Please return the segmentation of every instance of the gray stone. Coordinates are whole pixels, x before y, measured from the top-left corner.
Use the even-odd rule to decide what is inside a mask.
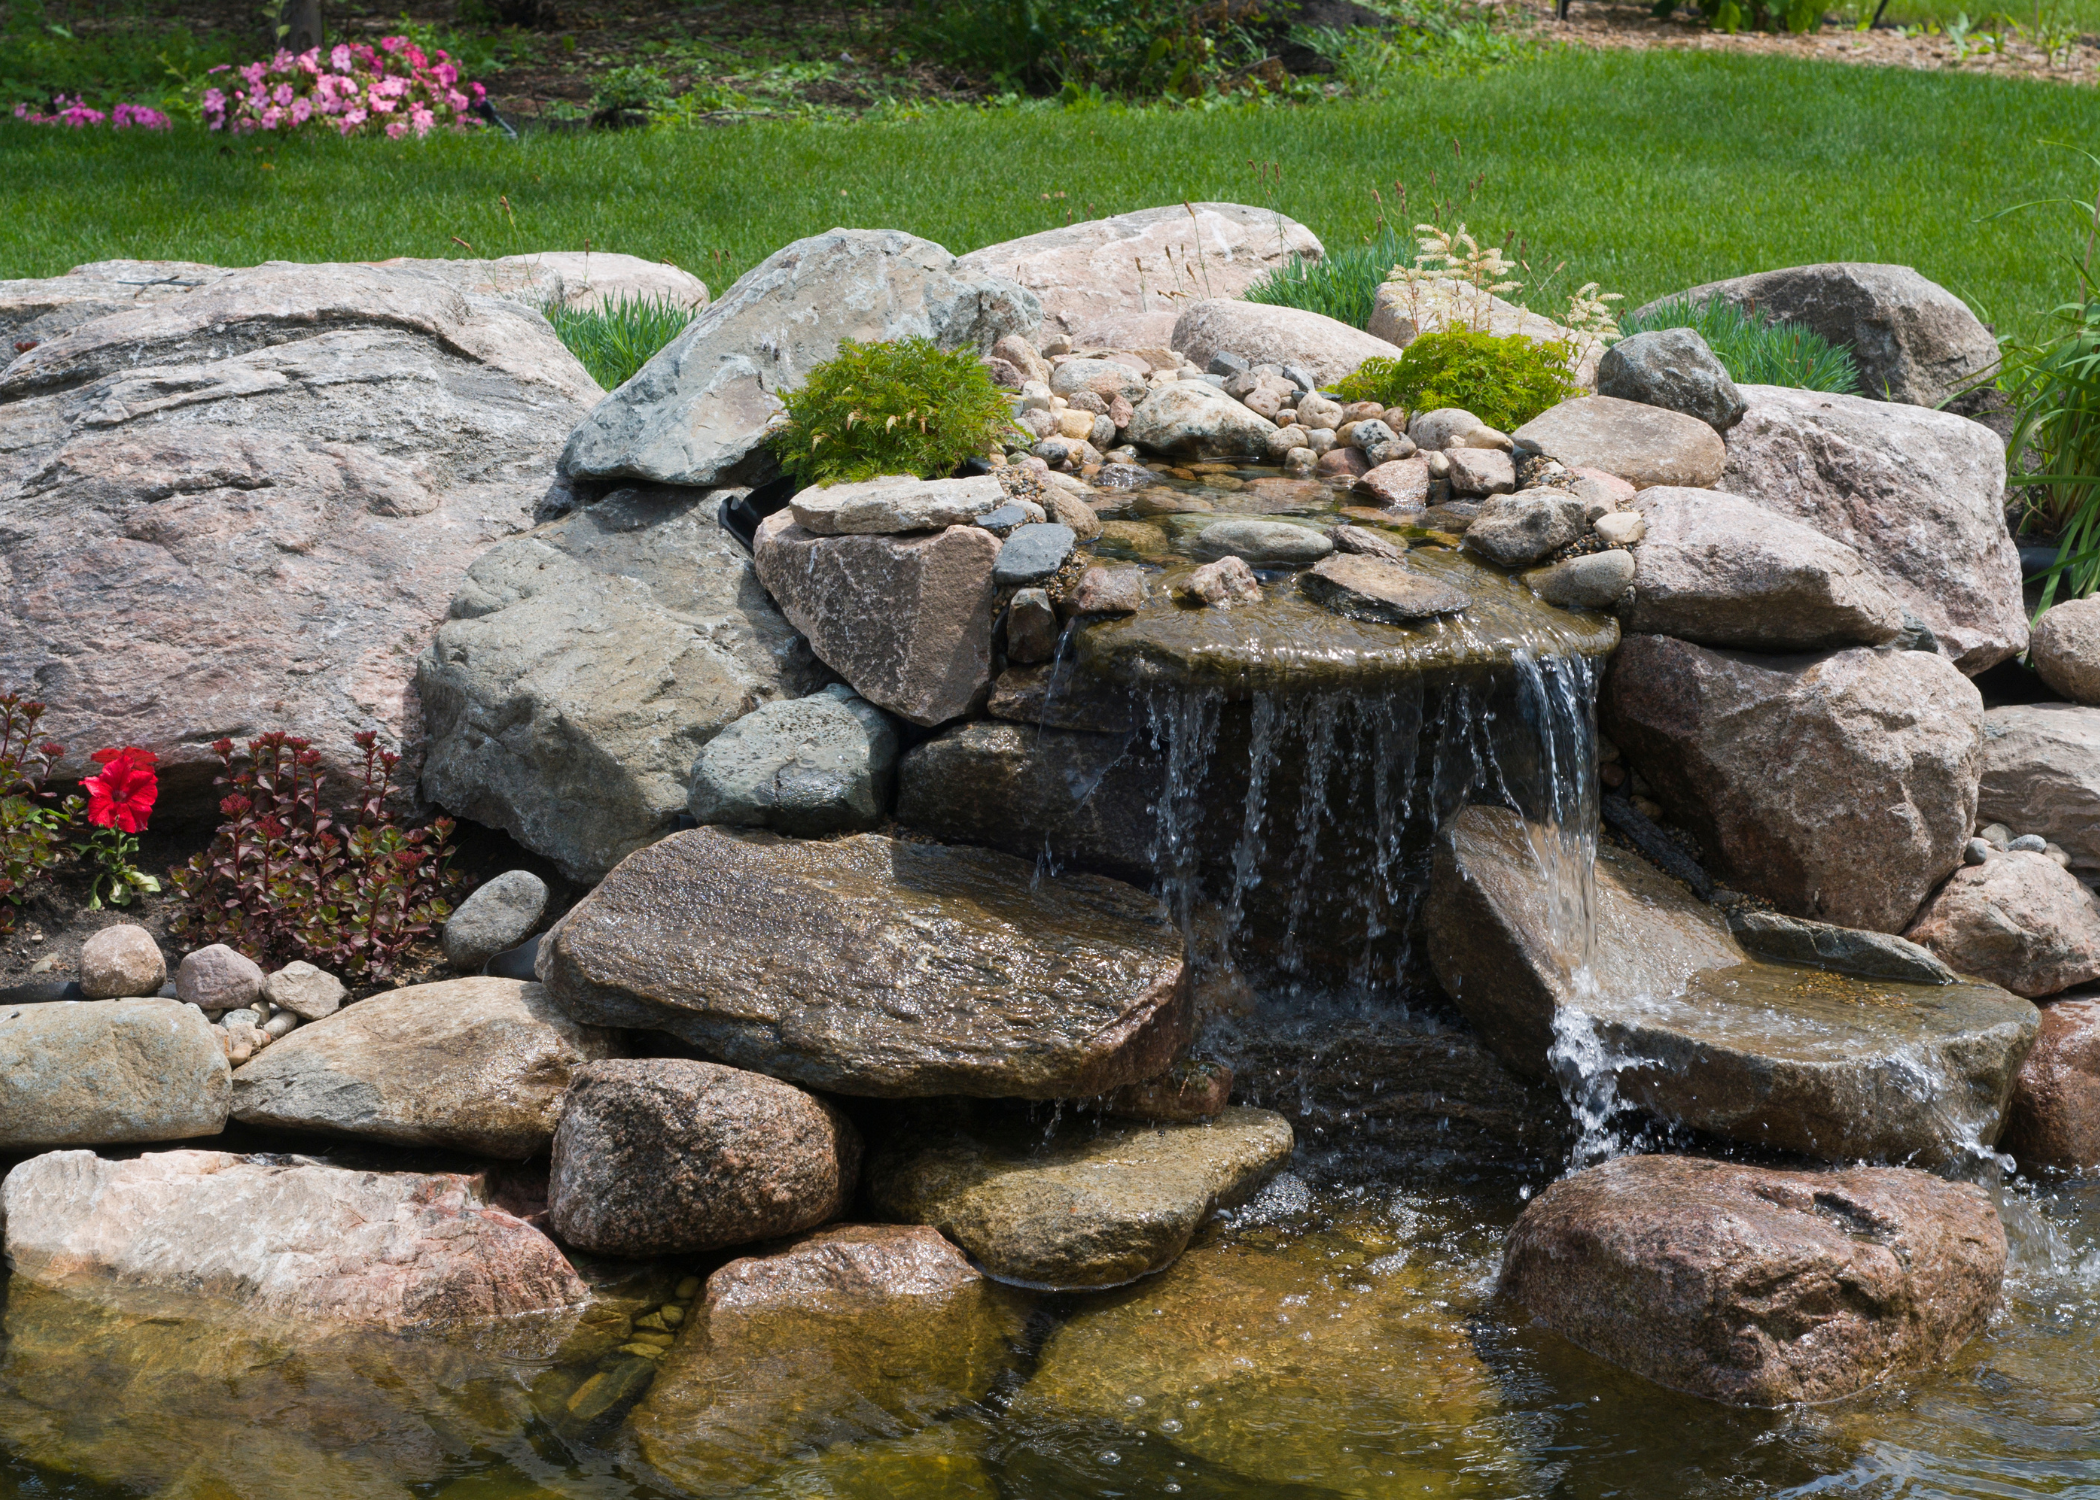
[[[1204,299],[1191,302],[1178,316],[1172,336],[1173,348],[1201,367],[1220,348],[1238,352],[1257,364],[1289,361],[1303,370],[1317,387],[1326,388],[1350,374],[1370,358],[1397,359],[1399,348],[1349,325],[1308,310],[1215,297],[1206,292]]]
[[[2030,661],[2047,686],[2076,704],[2100,705],[2100,598],[2091,597],[2055,604],[2033,623],[2029,647]]]
[[[952,525],[970,525],[1008,504],[1006,493],[994,475],[935,480],[893,475],[857,482],[807,488],[797,492],[789,503],[796,525],[815,535],[867,535],[936,530]]]
[[[1266,454],[1274,425],[1208,384],[1183,380],[1154,388],[1136,407],[1126,432],[1128,439],[1142,449],[1187,461]]]
[[[1002,544],[987,531],[962,525],[926,535],[817,537],[802,530],[785,511],[761,522],[754,551],[759,575],[788,620],[805,634],[814,653],[870,702],[919,725],[932,726],[970,711],[990,680],[994,565]]]
[[[1597,363],[1597,394],[1667,409],[1696,418],[1722,434],[1740,422],[1747,408],[1733,380],[1698,332],[1688,328],[1667,328],[1633,334],[1607,350]]]
[[[1524,573],[1524,582],[1548,602],[1564,608],[1613,609],[1633,586],[1637,571],[1633,555],[1623,550],[1609,550],[1570,558],[1549,567]]]
[[[505,831],[576,880],[595,880],[628,853],[669,831],[686,805],[690,767],[699,749],[726,726],[766,702],[809,694],[825,680],[806,643],[774,604],[746,556],[716,523],[714,496],[627,488],[486,553],[475,564],[416,674],[432,735],[421,787],[425,796],[456,814]],[[883,539],[841,539],[830,546],[882,545]]]
[[[994,564],[993,579],[996,586],[1003,588],[1039,584],[1055,575],[1071,555],[1077,540],[1072,529],[1061,524],[1047,523],[1018,528],[1003,542]]]
[[[1803,919],[1741,903],[1726,908],[1729,931],[1746,950],[1767,959],[1867,978],[1914,984],[1952,984],[1960,977],[1930,951],[1905,938]]]
[[[195,1010],[169,1000],[151,998],[38,1004],[0,1008],[0,1148],[12,1152],[55,1146],[100,1146],[187,1139],[218,1134],[226,1122],[230,1088],[228,1067],[214,1028]]]
[[[827,694],[767,704],[732,724],[702,749],[693,766],[688,811],[697,822],[771,828],[805,838],[872,827],[887,816],[898,749],[896,730],[882,712],[862,699]]]
[[[1673,636],[1711,647],[1787,652],[1886,644],[1902,631],[1903,606],[1851,548],[1806,525],[1744,499],[1716,491],[1657,486],[1642,492],[1633,503],[1646,528],[1633,557],[1639,565],[1635,596],[1620,617],[1628,632]]]
[[[1197,556],[1212,560],[1233,555],[1254,566],[1296,566],[1315,562],[1333,552],[1335,546],[1321,531],[1287,522],[1232,518],[1205,524],[1191,545]]]
[[[1451,448],[1445,454],[1450,464],[1449,478],[1454,495],[1475,496],[1506,494],[1517,488],[1515,466],[1509,454],[1489,448]]]
[[[2007,842],[2006,847],[2009,852],[2023,852],[2044,853],[2048,846],[2047,841],[2039,834],[2025,834],[2014,837]]]
[[[262,994],[266,975],[254,961],[224,944],[212,944],[187,954],[179,965],[176,980],[177,998],[206,1012],[217,1013],[248,1005]]]
[[[457,969],[478,970],[495,955],[518,945],[535,929],[546,906],[549,890],[539,877],[526,870],[509,870],[473,891],[444,924],[440,942],[448,961]]]
[[[1976,822],[2035,832],[2069,852],[2074,870],[2100,874],[2100,709],[2062,704],[2032,704],[1995,708],[1987,711]]]
[[[1742,388],[1749,409],[1744,421],[1727,434],[1727,470],[1716,486],[1804,524],[1851,548],[1906,609],[1925,624],[1947,655],[1971,676],[2025,649],[2028,635],[2017,552],[2004,520],[2005,462],[2003,443],[1990,429],[1950,413],[1826,393],[1753,385]]]
[[[1380,419],[1369,419],[1355,423],[1350,442],[1364,452],[1367,462],[1374,467],[1412,457],[1416,446],[1404,436],[1394,433],[1393,429]]]
[[[1713,487],[1721,478],[1730,453],[1712,427],[1695,417],[1655,406],[1600,395],[1567,400],[1521,426],[1512,436],[1572,468],[1593,467],[1627,480],[1639,490],[1658,485],[1698,488]]]
[[[1046,662],[1055,654],[1060,628],[1049,594],[1041,588],[1023,588],[1015,594],[1008,607],[1006,634],[1006,654],[1010,661],[1025,664]]]
[[[1925,903],[1906,936],[1960,970],[2034,999],[2100,978],[2100,901],[2078,878],[2040,852],[2015,848],[1979,864],[1958,868]]]
[[[1472,603],[1469,595],[1447,583],[1409,570],[1403,562],[1355,553],[1338,553],[1324,558],[1300,576],[1299,583],[1305,594],[1335,613],[1349,618],[1391,624],[1405,624],[1462,611]]]
[[[834,357],[845,338],[865,343],[923,336],[945,350],[971,349],[983,355],[1007,334],[1033,334],[1042,317],[1034,296],[1005,280],[962,266],[941,246],[898,231],[834,229],[783,247],[747,273],[574,429],[561,456],[561,471],[570,477],[627,478],[693,487],[755,481],[775,467],[763,444],[772,418],[782,410],[777,393],[800,386],[815,366]]]
[[[1966,866],[1981,865],[1989,859],[1993,851],[1992,846],[1983,838],[1972,838],[1964,845],[1963,861]]]
[[[980,516],[972,523],[1002,538],[1021,526],[1040,522],[1045,514],[1040,506],[1027,506],[1014,502],[1009,502]]]
[[[1468,438],[1477,433],[1488,431],[1487,425],[1478,416],[1464,409],[1445,407],[1417,414],[1408,421],[1407,436],[1424,452],[1437,452],[1465,445]]]
[[[1080,1119],[1045,1141],[1043,1129],[1029,1121],[900,1121],[868,1162],[869,1199],[886,1218],[933,1226],[967,1250],[988,1275],[1020,1285],[1060,1291],[1118,1286],[1164,1268],[1182,1253],[1195,1229],[1216,1210],[1242,1204],[1288,1160],[1295,1142],[1284,1117],[1266,1110],[1230,1108],[1207,1124],[1108,1126]]]
[[[263,996],[274,1006],[306,1020],[317,1020],[333,1014],[340,1006],[347,992],[341,981],[334,975],[304,961],[294,960],[270,975],[265,981]]]
[[[79,980],[85,999],[96,1000],[155,996],[167,980],[166,962],[155,939],[143,928],[129,924],[119,924],[96,931],[82,946],[79,964]]]
[[[1327,534],[1339,553],[1363,555],[1397,561],[1405,557],[1408,548],[1405,540],[1382,531],[1363,526],[1345,524],[1332,527]]]
[[[1582,501],[1559,491],[1537,489],[1496,496],[1485,502],[1464,535],[1464,547],[1508,568],[1533,564],[1581,538],[1585,523]]]
[[[174,299],[235,274],[224,268],[194,262],[119,260],[80,264],[58,277],[0,280],[0,332],[6,351],[17,352],[16,345],[43,343],[97,317]]]
[[[557,1004],[586,1023],[668,1031],[732,1063],[746,1063],[807,1086],[876,1097],[957,1094],[1034,1098],[1087,1097],[1162,1071],[1190,1037],[1181,937],[1144,892],[1097,876],[1040,877],[1033,863],[990,851],[913,843],[864,834],[823,844],[705,828],[674,836],[632,856],[575,909],[547,943],[541,975]]]
[[[1134,406],[1144,400],[1149,388],[1145,380],[1127,365],[1113,360],[1081,358],[1071,358],[1059,363],[1048,384],[1053,394],[1070,398],[1084,394],[1095,395],[1105,402],[1120,397]]]
[[[1699,304],[1718,298],[1770,321],[1799,323],[1852,352],[1865,396],[1935,408],[1997,366],[1999,351],[1995,338],[1960,299],[1907,266],[1869,263],[1824,263],[1770,271],[1697,286],[1637,310],[1637,318],[1674,301]]]
[[[1256,602],[1262,597],[1259,580],[1245,561],[1235,556],[1226,556],[1192,570],[1174,586],[1174,595],[1184,603],[1208,607],[1229,608],[1236,604]]]
[[[368,998],[278,1040],[233,1074],[232,1116],[243,1123],[412,1146],[445,1147],[501,1159],[525,1160],[547,1150],[562,1112],[564,1091],[585,1062],[622,1055],[625,1046],[615,1034],[576,1024],[547,1001],[538,983],[474,976],[398,989]]]

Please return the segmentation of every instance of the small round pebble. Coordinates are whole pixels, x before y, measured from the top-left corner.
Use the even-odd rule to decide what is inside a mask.
[[[2047,848],[2047,842],[2042,836],[2035,834],[2027,834],[2012,838],[2006,846],[2010,851],[2044,853]]]
[[[1979,866],[1987,862],[1993,852],[1992,846],[1983,838],[1972,838],[1965,842],[1963,853],[1964,864],[1971,866]]]
[[[120,924],[100,930],[87,939],[80,954],[79,975],[82,993],[90,1000],[153,996],[166,981],[166,963],[156,942],[144,928],[129,924]]]

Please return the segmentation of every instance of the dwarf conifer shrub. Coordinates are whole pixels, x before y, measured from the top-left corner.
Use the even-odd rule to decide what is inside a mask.
[[[1467,329],[1449,329],[1420,337],[1408,345],[1397,359],[1370,358],[1334,388],[1345,401],[1374,401],[1415,413],[1446,407],[1463,408],[1505,433],[1582,391],[1568,376],[1572,347],[1560,341],[1541,342],[1522,335],[1499,336]]]
[[[1015,432],[1008,394],[995,387],[985,366],[971,350],[946,353],[926,338],[912,338],[894,342],[843,343],[836,358],[814,367],[802,388],[782,395],[788,420],[771,441],[783,470],[804,485],[850,482],[891,473],[944,478],[970,457],[983,455]]]

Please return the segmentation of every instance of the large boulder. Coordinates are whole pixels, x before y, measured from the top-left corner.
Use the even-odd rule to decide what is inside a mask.
[[[1960,868],[1928,899],[1905,936],[1941,957],[1952,967],[2034,999],[2100,978],[2100,898],[2046,854],[2026,851],[1994,852],[1983,864]]]
[[[1633,315],[1637,319],[1677,301],[1699,306],[1717,298],[1765,320],[1799,323],[1853,353],[1863,394],[1878,399],[1935,408],[1996,368],[2000,356],[1995,338],[1960,299],[1906,265],[1839,262],[1792,267],[1703,284],[1646,305]]]
[[[231,1087],[227,1063],[216,1032],[197,1009],[169,1000],[148,998],[25,1005],[0,1009],[0,1150],[12,1152],[56,1146],[91,1146],[188,1139],[219,1134],[226,1123]]]
[[[801,386],[813,367],[836,356],[840,344],[926,337],[945,350],[970,349],[982,354],[1007,333],[1032,334],[1042,318],[1035,296],[1005,280],[964,267],[943,247],[900,231],[834,229],[783,247],[747,273],[576,427],[561,455],[562,473],[573,478],[629,478],[692,486],[745,483],[770,475],[775,465],[762,442],[782,409],[778,393]]]
[[[2086,1172],[2100,1167],[2100,998],[2066,997],[2041,1008],[2041,1027],[2035,1044],[2018,1075],[2001,1145],[2029,1172],[2041,1167]]]
[[[897,731],[885,714],[847,689],[835,688],[810,697],[766,704],[731,725],[701,750],[693,768],[688,811],[696,822],[765,827],[804,837],[873,827],[888,814],[897,756]]]
[[[1555,1076],[1588,1109],[1630,1104],[1699,1131],[1830,1159],[1952,1159],[1971,1141],[1996,1139],[2018,1066],[2033,1039],[2037,1015],[2029,1003],[1987,984],[1902,984],[1748,960],[1722,917],[1637,857],[1608,845],[1598,848],[1586,930],[1557,834],[1502,808],[1473,807],[1448,822],[1438,840],[1425,919],[1430,959],[1440,982],[1486,1044],[1525,1078]]]
[[[1707,646],[1777,652],[1816,651],[1849,646],[1886,644],[1903,632],[1903,607],[1851,549],[1802,524],[1739,497],[1715,491],[1658,486],[1641,492],[1632,506],[1647,522],[1636,548],[1635,597],[1619,614],[1623,628],[1634,633],[1672,636]]]
[[[362,1001],[287,1034],[234,1073],[232,1115],[242,1123],[324,1133],[396,1144],[449,1147],[491,1157],[523,1160],[547,1150],[561,1115],[564,1092],[583,1063],[623,1053],[619,1037],[575,1023],[546,1001],[539,985],[511,979],[475,977],[400,988]]]
[[[685,808],[692,760],[717,732],[764,703],[814,692],[825,678],[807,644],[774,605],[750,563],[716,523],[711,496],[625,488],[485,553],[470,567],[443,626],[417,666],[417,685],[431,725],[431,745],[422,780],[423,795],[462,816],[506,830],[523,845],[555,860],[572,880],[595,881],[629,852],[668,832]]]
[[[1984,746],[1981,695],[1948,661],[1931,653],[1848,650],[1803,657],[1760,657],[1714,650],[1662,636],[1628,635],[1612,662],[1600,708],[1603,728],[1640,769],[1671,818],[1699,838],[1712,871],[1737,889],[1765,896],[1788,913],[1881,932],[1904,931],[1926,895],[1958,865],[1974,823]]]
[[[859,835],[823,844],[705,827],[672,837],[632,856],[577,907],[541,951],[541,976],[558,1004],[586,1023],[667,1030],[728,1061],[813,1087],[877,1097],[948,1094],[1037,1098],[1088,1097],[1162,1072],[1190,1037],[1180,935],[1142,891],[1099,876],[1041,877],[1033,863],[1002,854]]]
[[[1512,436],[1573,468],[1594,468],[1631,482],[1637,490],[1655,486],[1706,488],[1720,480],[1727,458],[1721,437],[1704,421],[1677,411],[1603,395],[1567,399],[1519,427]]]
[[[758,574],[787,619],[805,634],[814,653],[870,702],[924,727],[962,716],[980,703],[991,677],[993,577],[1001,542],[989,529],[965,525],[902,535],[814,535],[796,523],[791,511],[768,517],[757,530],[754,552]]]
[[[1810,526],[1851,549],[1934,634],[1946,654],[1971,675],[2024,650],[2028,637],[2018,554],[2004,521],[2005,459],[2003,443],[1990,429],[1954,414],[1842,395],[1746,384],[1747,415],[1726,436],[1726,471],[1711,484]]]
[[[2029,647],[2030,659],[2038,675],[2050,688],[2072,702],[2085,705],[2100,704],[2100,596],[2058,603],[2041,614],[2032,625]]]
[[[1333,385],[1371,358],[1398,359],[1400,348],[1342,322],[1305,309],[1206,296],[1188,305],[1177,317],[1171,345],[1201,369],[1218,353],[1234,353],[1255,365],[1267,363],[1297,366],[1323,388]]]
[[[1212,1121],[1171,1125],[1101,1124],[1081,1118],[1046,1140],[1040,1126],[1028,1121],[902,1122],[869,1160],[869,1199],[887,1219],[931,1225],[962,1246],[987,1273],[1001,1280],[1036,1288],[1068,1290],[1110,1288],[1162,1269],[1183,1252],[1196,1228],[1216,1210],[1243,1204],[1290,1158],[1295,1139],[1284,1118],[1265,1109],[1229,1108]]]
[[[1175,303],[1196,297],[1234,298],[1272,271],[1298,260],[1319,261],[1325,253],[1319,240],[1302,225],[1269,209],[1219,201],[1161,206],[1055,228],[970,251],[959,258],[959,266],[974,275],[1005,278],[1032,293],[1041,305],[1044,337],[1062,333],[1082,346],[1111,342],[1101,334],[1141,316],[1165,314],[1170,327]]]
[[[357,731],[376,727],[403,752],[402,783],[411,786],[423,752],[423,710],[412,682],[416,660],[470,563],[494,541],[525,529],[549,481],[556,439],[600,393],[540,315],[509,301],[466,295],[415,269],[268,263],[82,322],[17,356],[0,379],[0,571],[13,579],[0,629],[0,682],[31,683],[50,708],[40,730],[70,747],[53,772],[62,779],[93,773],[89,752],[108,744],[141,744],[160,757],[160,818],[208,815],[216,809],[214,741],[288,727],[312,740],[342,799],[354,796]]]
[[[1125,432],[1126,439],[1146,451],[1185,460],[1263,455],[1277,430],[1272,423],[1204,381],[1178,381],[1158,386],[1139,403]]]
[[[576,1070],[553,1141],[549,1192],[550,1220],[566,1242],[593,1252],[629,1256],[685,1254],[780,1237],[813,1227],[839,1215],[852,1198],[861,1160],[861,1136],[834,1106],[803,1090],[756,1073],[685,1058],[595,1062]]]
[[[169,261],[112,260],[78,265],[59,277],[0,280],[0,346],[8,357],[108,313],[132,310],[180,297],[235,273],[225,268],[200,263]]]
[[[2072,870],[2100,876],[2100,708],[2045,703],[1998,707],[1986,712],[1977,815],[1978,824],[2002,823],[2018,834],[2038,834],[2070,854]]]
[[[2007,1254],[2006,1236],[1990,1197],[1980,1188],[1901,1167],[1801,1173],[1685,1157],[1622,1157],[1553,1183],[1529,1205],[1510,1232],[1499,1287],[1545,1325],[1589,1351],[1667,1387],[1735,1405],[1772,1407],[1841,1397],[1898,1374],[1928,1370],[1944,1362],[1986,1325],[1997,1305]]]
[[[457,1175],[349,1170],[298,1158],[241,1156],[196,1150],[169,1150],[109,1161],[86,1151],[53,1151],[15,1167],[0,1185],[7,1259],[15,1277],[76,1292],[171,1290],[212,1297],[256,1315],[395,1328],[432,1322],[492,1319],[577,1306],[589,1291],[553,1242],[487,1199],[483,1179]]]

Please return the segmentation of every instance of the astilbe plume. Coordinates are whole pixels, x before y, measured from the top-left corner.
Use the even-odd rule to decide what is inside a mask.
[[[402,952],[448,917],[463,881],[451,867],[453,822],[440,816],[424,828],[402,829],[385,803],[398,755],[381,747],[374,731],[354,737],[363,758],[353,827],[341,828],[323,797],[327,774],[309,741],[280,732],[261,735],[238,753],[229,739],[214,744],[224,770],[214,783],[229,789],[220,806],[223,819],[212,846],[169,875],[181,902],[170,928],[196,944],[222,942],[270,967],[301,958],[353,980],[385,979]]]

